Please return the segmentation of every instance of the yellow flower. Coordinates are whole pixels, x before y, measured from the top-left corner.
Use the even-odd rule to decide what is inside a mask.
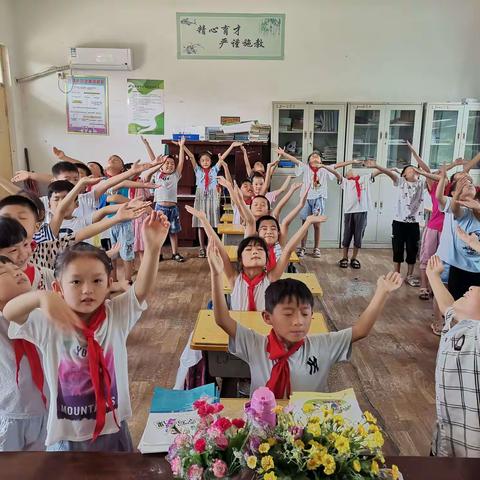
[[[377,475],[378,475],[379,471],[379,467],[378,463],[374,460],[372,460],[371,465],[371,470],[370,470],[372,474]]]
[[[310,470],[314,470],[318,468],[321,464],[321,463],[320,459],[316,456],[312,458],[309,458],[307,461],[307,469]]]
[[[368,430],[368,431],[373,433],[378,432],[380,431],[377,425],[374,424],[370,424]]]
[[[266,442],[265,442],[259,445],[259,452],[263,454],[268,452],[270,449],[270,444]]]
[[[400,474],[398,467],[396,465],[392,464],[391,471],[392,479],[394,480],[398,480],[399,478],[399,472]]]
[[[363,425],[361,424],[359,424],[357,428],[358,433],[361,437],[365,437],[367,435],[367,431]]]
[[[383,436],[380,431],[376,431],[373,435],[375,439],[375,441],[378,447],[382,447],[384,443],[384,439]]]
[[[321,429],[319,424],[317,423],[312,423],[314,424],[309,423],[307,426],[307,432],[314,436],[320,436],[321,434]]]
[[[299,439],[297,439],[296,441],[295,439],[294,446],[298,449],[303,450],[305,447],[305,445],[303,441]]]
[[[267,440],[267,441],[271,448],[273,446],[277,443],[277,440],[275,438],[271,437],[270,436]]]
[[[336,468],[334,457],[328,454],[324,456],[323,464],[324,466],[324,471],[326,475],[330,475],[334,473]]]
[[[265,479],[263,480],[277,480],[277,477],[274,472],[268,472],[270,473],[266,473],[263,478]]]
[[[272,410],[273,413],[278,414],[282,413],[284,409],[283,406],[279,405],[276,405]]]
[[[264,457],[261,460],[261,464],[262,468],[266,471],[273,469],[274,469],[274,463],[273,458],[269,455]]]
[[[385,463],[385,459],[382,453],[377,453],[377,457],[376,458],[379,462],[383,464]]]
[[[334,413],[333,408],[322,407],[322,412],[325,418],[328,419],[329,417],[333,417]]]
[[[335,415],[333,418],[337,425],[341,426],[345,423],[344,418],[340,415]]]
[[[247,466],[251,469],[255,469],[255,468],[257,464],[257,458],[254,456],[249,456],[247,459]]]
[[[341,435],[340,435],[336,438],[335,443],[335,448],[337,449],[338,453],[342,455],[348,453],[350,450],[349,440],[345,437]]]
[[[314,410],[314,408],[312,404],[310,403],[305,403],[302,409],[303,409],[303,412],[307,414],[310,413],[312,413]]]
[[[309,423],[320,423],[321,420],[320,417],[316,416],[312,416],[308,419]]]
[[[361,470],[361,464],[359,460],[357,459],[356,458],[353,462],[353,468],[356,472],[360,472]]]
[[[367,421],[367,422],[375,424],[377,423],[377,419],[368,411],[365,411],[364,414],[364,416]]]

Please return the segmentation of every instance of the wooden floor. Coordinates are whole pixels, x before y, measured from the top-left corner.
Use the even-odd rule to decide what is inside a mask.
[[[391,298],[383,315],[368,338],[354,344],[351,363],[338,364],[331,373],[329,381],[330,391],[353,386],[361,406],[376,415],[386,434],[385,455],[428,455],[435,415],[434,368],[438,341],[429,328],[431,317],[430,303],[418,299],[418,289],[403,285]],[[128,341],[130,386],[133,412],[133,417],[129,423],[135,447],[145,427],[153,386],[173,387],[180,355],[192,330],[198,310],[205,307],[210,297],[209,274],[207,260],[195,258],[193,249],[184,265],[169,261],[160,263],[158,284],[149,299],[149,309],[131,333]],[[362,270],[340,269],[336,264],[339,258],[339,250],[323,250],[321,259],[306,257],[299,266],[300,270],[316,272],[324,291],[324,301],[319,307],[326,313],[331,329],[341,329],[352,325],[367,304],[379,275],[386,273],[391,267],[391,250],[365,250],[360,257]]]

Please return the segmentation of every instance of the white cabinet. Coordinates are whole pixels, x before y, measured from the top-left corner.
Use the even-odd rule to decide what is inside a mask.
[[[312,151],[317,150],[321,153],[324,163],[331,164],[343,161],[344,157],[346,117],[346,103],[323,103],[301,102],[296,103],[280,102],[273,102],[272,159],[276,158],[276,146],[286,148],[287,152],[306,163],[309,155]],[[325,247],[337,247],[340,239],[341,219],[341,190],[335,181],[329,182],[328,197],[326,204],[326,214],[330,219],[321,227],[321,244]],[[296,221],[291,224],[290,231],[294,231],[299,227],[300,223]],[[277,177],[279,182],[282,175],[288,174],[289,169],[283,169]],[[313,244],[313,234],[311,231],[307,244],[310,248]],[[288,204],[284,211],[290,211]],[[274,178],[272,188],[276,186]],[[295,195],[295,203],[299,197]],[[293,169],[289,171],[294,174]]]
[[[432,168],[436,168],[445,163],[450,163],[457,158],[472,159],[480,149],[480,104],[442,103],[428,103],[425,108],[425,123],[422,150],[422,156],[425,162]]]
[[[396,168],[400,169],[411,163],[411,154],[406,142],[409,141],[418,152],[419,148],[422,122],[422,104],[403,104],[373,103],[371,104],[348,104],[346,151],[345,160],[356,159],[360,160],[375,159],[379,165],[390,168]],[[364,246],[388,246],[391,242],[391,227],[394,205],[396,197],[391,179],[382,175],[377,177],[375,182],[371,185],[372,209],[369,213],[367,226],[364,239]],[[371,170],[354,166],[359,175],[370,173]]]

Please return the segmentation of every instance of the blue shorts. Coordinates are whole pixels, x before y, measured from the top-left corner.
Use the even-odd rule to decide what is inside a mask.
[[[325,210],[325,197],[319,197],[314,199],[307,199],[306,203],[302,209],[300,213],[300,218],[305,221],[307,217],[311,215],[323,215]]]
[[[443,284],[448,285],[449,278],[450,266],[449,264],[443,261],[442,261],[444,268],[444,270],[441,275],[441,280]]]
[[[121,246],[119,254],[120,258],[125,261],[132,261],[135,259],[134,246],[135,237],[134,234],[134,230],[132,221],[131,220],[119,223],[111,227],[110,235],[112,246],[116,243],[120,243]]]
[[[178,233],[182,230],[181,227],[179,210],[177,205],[168,206],[164,206],[157,203],[155,205],[155,210],[163,213],[167,218],[170,223],[170,228],[169,233],[174,234]]]

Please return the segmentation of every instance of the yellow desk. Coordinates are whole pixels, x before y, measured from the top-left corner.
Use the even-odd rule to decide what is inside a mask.
[[[227,351],[228,343],[228,336],[215,322],[213,310],[200,310],[195,326],[190,347],[194,350],[221,351]],[[259,333],[266,335],[270,332],[271,326],[267,325],[263,320],[260,312],[236,311],[230,311],[232,317],[245,327],[253,329]],[[309,334],[327,333],[328,329],[323,315],[316,311],[313,316]]]
[[[223,210],[226,211],[234,213],[233,212],[233,206],[230,204],[226,204],[223,206]]]
[[[233,223],[233,217],[234,217],[233,213],[225,213],[221,216],[220,221],[223,223],[229,223],[229,224]]]
[[[226,245],[225,248],[228,254],[229,258],[231,262],[236,262],[237,260],[237,247],[233,245]],[[299,263],[299,258],[295,252],[292,252],[291,256],[290,257],[290,263]]]
[[[234,224],[224,223],[226,224],[219,224],[217,227],[218,234],[222,236],[222,240],[225,245],[238,245],[241,241],[243,239],[245,230],[243,226]]]
[[[315,274],[313,273],[284,273],[281,277],[282,279],[289,278],[295,279],[300,281],[304,283],[309,289],[314,296],[321,298],[323,295],[323,291]],[[232,292],[226,276],[224,275],[223,279],[223,283],[224,293],[228,295]]]

